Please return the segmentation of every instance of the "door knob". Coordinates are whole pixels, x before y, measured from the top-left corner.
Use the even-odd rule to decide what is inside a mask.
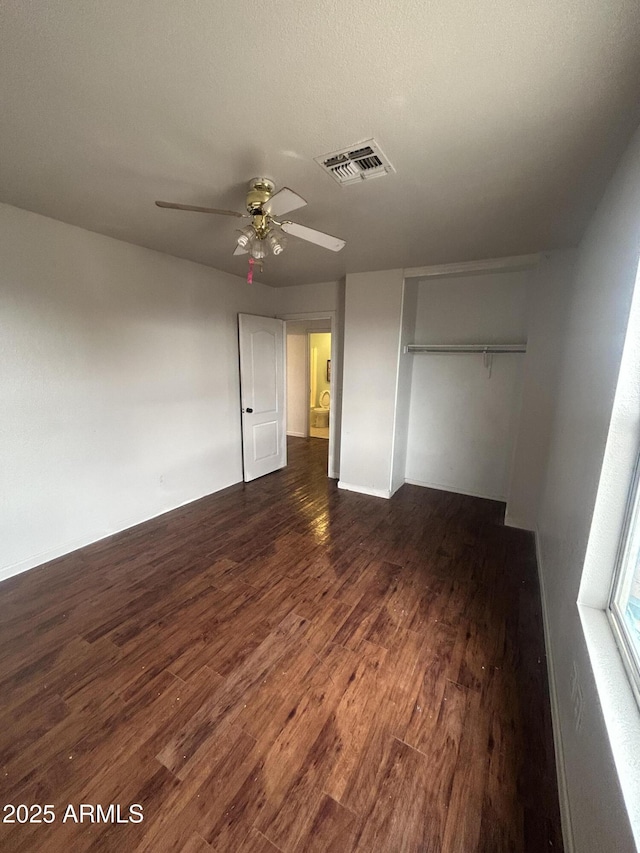
[[[246,413],[253,413],[253,409],[251,408],[246,408]]]

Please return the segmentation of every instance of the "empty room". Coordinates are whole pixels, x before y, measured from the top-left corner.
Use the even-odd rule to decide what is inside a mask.
[[[640,848],[640,9],[637,0],[560,0],[550,3],[297,2],[4,0],[0,15],[0,849],[8,851],[186,851],[190,853],[636,853]]]

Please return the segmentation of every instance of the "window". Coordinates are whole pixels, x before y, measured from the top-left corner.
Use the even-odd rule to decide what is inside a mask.
[[[636,697],[640,703],[640,456],[637,462],[630,495],[623,535],[619,551],[618,562],[609,607],[609,611],[625,665],[629,673]]]

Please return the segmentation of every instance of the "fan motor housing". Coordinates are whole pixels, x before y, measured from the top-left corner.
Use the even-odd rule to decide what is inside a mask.
[[[263,177],[253,178],[250,183],[246,201],[247,211],[251,214],[261,210],[263,206],[269,199],[273,193],[275,185],[271,180]]]

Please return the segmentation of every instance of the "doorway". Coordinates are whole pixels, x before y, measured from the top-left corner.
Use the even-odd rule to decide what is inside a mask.
[[[281,316],[286,322],[286,335],[287,435],[303,438],[320,439],[323,443],[328,441],[328,477],[336,479],[339,475],[339,379],[340,372],[337,368],[338,351],[335,324],[335,311]]]
[[[331,332],[309,332],[308,337],[308,358],[309,374],[308,378],[309,392],[309,436],[329,441],[329,425],[331,409]]]

